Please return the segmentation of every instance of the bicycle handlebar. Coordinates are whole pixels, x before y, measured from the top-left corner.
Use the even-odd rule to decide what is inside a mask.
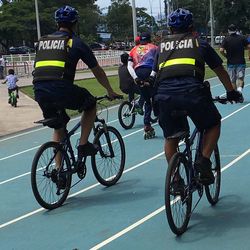
[[[225,97],[216,96],[212,98],[213,102],[218,102],[222,104],[225,104],[229,102],[229,100]]]

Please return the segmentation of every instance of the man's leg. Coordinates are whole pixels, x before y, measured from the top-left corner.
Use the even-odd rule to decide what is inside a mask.
[[[203,147],[202,154],[204,158],[210,159],[212,153],[215,148],[219,138],[220,134],[220,124],[217,125],[205,131],[203,139]]]
[[[242,91],[244,87],[244,83],[245,71],[245,65],[239,65],[236,70],[237,72],[237,78],[238,80],[237,85],[237,89],[239,92],[243,92]]]
[[[96,116],[96,106],[93,106],[91,109],[84,111],[81,119],[81,133],[79,145],[84,145],[88,143],[88,139],[90,134],[93,127]]]
[[[230,79],[234,89],[236,90],[237,89],[236,80],[237,80],[236,73],[236,69],[235,65],[228,65],[228,66],[227,70],[230,77]]]
[[[165,146],[164,144],[165,155],[168,162],[169,163],[172,157],[177,151],[177,149],[179,141],[178,139],[165,139]]]

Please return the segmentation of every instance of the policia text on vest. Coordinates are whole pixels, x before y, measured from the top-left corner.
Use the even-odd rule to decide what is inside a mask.
[[[70,60],[69,55],[69,50],[72,46],[72,39],[67,36],[62,36],[51,35],[42,37],[39,41],[36,54],[35,65],[35,69],[33,73],[34,78],[33,83],[42,81],[53,80],[67,81],[68,82],[73,83],[75,73],[75,69],[73,64]]]
[[[192,34],[176,34],[174,35],[165,36],[165,40],[162,41],[160,45],[160,51],[158,59],[158,66],[161,71],[160,78],[158,78],[162,80],[168,78],[184,76],[190,76],[198,78],[202,83],[204,79],[205,67],[205,62],[200,53],[199,48],[199,42],[196,37],[192,36]]]

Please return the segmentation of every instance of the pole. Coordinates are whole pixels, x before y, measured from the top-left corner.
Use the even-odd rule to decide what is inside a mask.
[[[212,0],[210,0],[210,27],[211,31],[210,29],[211,37],[211,46],[214,47],[214,20],[213,9],[213,5]]]
[[[41,36],[40,27],[39,17],[38,4],[37,0],[35,0],[35,6],[36,18],[37,30],[37,34],[38,40],[39,40]]]
[[[132,0],[132,13],[133,25],[133,29],[134,40],[135,42],[135,38],[137,37],[137,26],[136,17],[136,13],[135,0]]]
[[[150,7],[151,17],[151,31],[153,35],[154,28],[153,25],[154,27],[153,16],[152,8],[152,4],[151,0],[149,0]]]

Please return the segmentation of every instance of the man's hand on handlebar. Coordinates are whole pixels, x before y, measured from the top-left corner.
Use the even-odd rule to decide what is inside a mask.
[[[110,100],[119,99],[123,99],[123,96],[117,93],[112,90],[111,90],[107,92],[107,95]]]
[[[233,101],[237,103],[239,103],[237,102],[241,103],[245,100],[244,99],[242,95],[239,91],[235,90],[231,90],[233,91],[227,91],[227,97],[228,101],[232,103]]]

